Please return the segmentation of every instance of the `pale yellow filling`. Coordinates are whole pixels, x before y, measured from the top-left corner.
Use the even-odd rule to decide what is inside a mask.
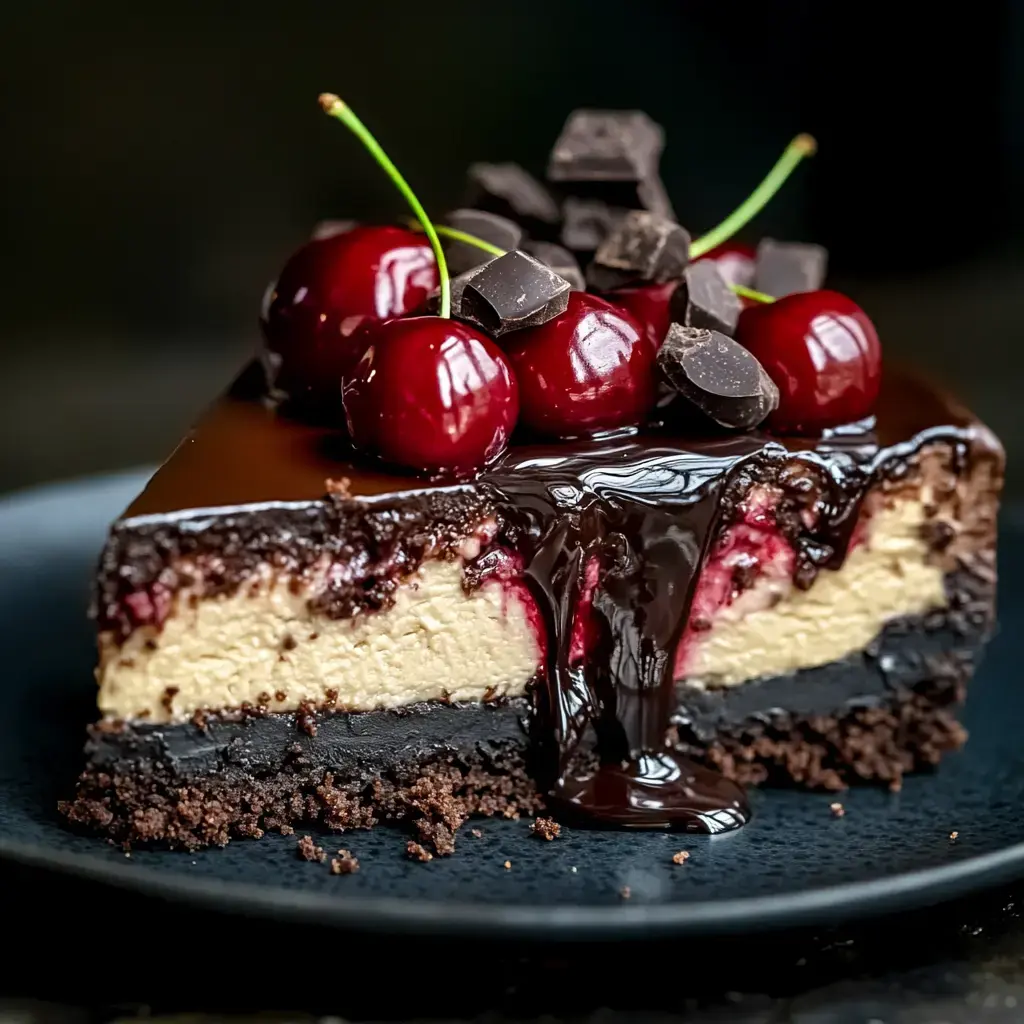
[[[265,704],[272,710],[295,710],[305,702],[330,703],[352,710],[389,708],[438,699],[474,701],[522,693],[537,670],[540,652],[523,604],[495,583],[465,594],[460,561],[430,561],[399,588],[393,608],[340,621],[309,611],[308,594],[316,591],[316,579],[306,579],[306,588],[291,588],[288,579],[265,577],[261,585],[230,596],[203,598],[185,591],[176,596],[173,612],[161,630],[139,629],[119,648],[111,638],[101,638],[99,707],[106,716],[164,722],[184,720],[196,709]],[[853,550],[840,571],[822,571],[809,591],[796,590],[789,579],[764,579],[716,616],[713,629],[697,641],[689,659],[686,678],[698,687],[727,686],[826,663],[863,648],[891,618],[944,606],[943,571],[930,563],[920,531],[925,515],[921,501],[904,501],[873,515],[868,541]]]
[[[926,517],[921,501],[901,501],[893,507],[879,510],[872,518],[867,541],[851,550],[840,571],[822,570],[809,590],[795,589],[790,578],[761,580],[715,616],[713,628],[696,645],[687,663],[687,682],[699,687],[736,685],[754,678],[778,675],[836,660],[864,648],[889,620],[899,616],[919,614],[946,605],[942,568],[928,563],[928,552],[921,528]]]
[[[138,629],[119,650],[110,642],[101,645],[99,707],[107,716],[165,722],[187,718],[195,708],[221,708],[269,702],[270,710],[296,710],[304,701],[321,705],[335,697],[339,707],[362,710],[396,707],[433,699],[474,700],[521,693],[537,668],[539,653],[521,601],[506,596],[500,584],[485,585],[468,597],[462,587],[462,566],[457,562],[426,562],[398,592],[392,609],[338,621],[309,611],[306,592],[293,593],[287,579],[269,580],[254,595],[247,592],[190,602],[188,593],[179,594],[172,614],[161,630]]]

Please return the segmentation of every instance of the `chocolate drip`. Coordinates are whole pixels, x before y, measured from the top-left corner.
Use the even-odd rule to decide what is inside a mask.
[[[671,749],[668,733],[674,708],[673,655],[688,621],[691,598],[707,546],[714,534],[725,484],[734,465],[762,445],[723,441],[721,454],[652,447],[649,440],[579,449],[524,459],[519,452],[508,472],[500,467],[486,475],[504,530],[497,542],[513,547],[524,559],[524,575],[547,623],[547,661],[534,724],[539,749],[547,762],[552,799],[592,819],[641,827],[678,827],[716,833],[742,824],[750,814],[743,791],[720,775],[689,762]],[[575,647],[579,637],[586,636],[586,658]]]

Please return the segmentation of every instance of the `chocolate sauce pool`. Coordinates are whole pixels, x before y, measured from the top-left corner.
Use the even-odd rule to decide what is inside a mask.
[[[563,811],[617,826],[720,832],[743,825],[750,813],[743,790],[718,773],[691,763],[671,748],[672,718],[677,710],[672,662],[687,622],[701,566],[722,522],[752,485],[768,482],[794,495],[815,493],[818,525],[795,536],[797,585],[808,585],[819,568],[841,565],[865,490],[883,473],[899,475],[923,444],[951,441],[962,451],[999,445],[966,411],[914,377],[889,373],[874,421],[853,425],[823,438],[778,443],[763,435],[653,432],[630,438],[512,447],[472,485],[433,486],[357,459],[339,448],[336,434],[276,415],[261,404],[262,374],[256,369],[243,374],[227,396],[213,407],[128,510],[120,528],[129,545],[146,532],[157,539],[161,557],[135,559],[139,583],[159,568],[183,536],[209,544],[221,529],[220,555],[245,578],[245,551],[257,553],[272,541],[288,559],[312,545],[301,535],[317,523],[322,542],[344,546],[345,512],[323,498],[326,479],[342,479],[359,508],[389,509],[397,537],[413,522],[421,533],[439,505],[464,509],[468,521],[486,507],[495,510],[502,529],[494,544],[522,556],[524,578],[543,617],[548,649],[530,727],[539,783]],[[113,549],[108,554],[112,608],[125,555]],[[202,530],[180,531],[191,510],[202,510]],[[580,632],[586,637],[586,658],[580,657]]]

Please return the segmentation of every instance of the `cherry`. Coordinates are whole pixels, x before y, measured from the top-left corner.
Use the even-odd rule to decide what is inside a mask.
[[[518,416],[518,387],[508,360],[494,342],[467,324],[442,317],[420,316],[367,325],[360,333],[369,342],[359,363],[344,381],[343,400],[350,437],[355,447],[390,462],[431,473],[465,473],[486,464],[506,446]]]
[[[507,353],[518,378],[522,423],[540,433],[557,437],[572,437],[642,423],[654,404],[657,344],[632,315],[600,298],[584,292],[572,292],[565,312],[540,326],[515,332],[503,339]]]
[[[435,262],[439,289],[439,315],[363,321],[351,341],[362,353],[358,362],[341,380],[342,401],[349,434],[355,448],[421,472],[467,474],[496,457],[506,445],[518,419],[518,385],[508,360],[496,344],[471,326],[450,319],[451,287],[444,254],[435,228],[407,183],[366,127],[346,104],[333,94],[322,94],[319,101],[324,112],[338,119],[357,136],[406,199],[424,230]]]
[[[649,283],[619,288],[601,296],[614,305],[626,311],[642,326],[657,348],[661,346],[671,324],[670,304],[673,293],[679,285],[678,279],[665,283]]]
[[[430,246],[421,234],[394,226],[359,226],[347,232],[309,241],[290,258],[266,301],[261,319],[266,349],[265,361],[272,388],[290,397],[295,407],[310,416],[336,418],[340,415],[338,381],[362,356],[357,329],[367,320],[380,320],[409,313],[423,302],[438,283],[437,266]]]
[[[730,240],[719,245],[709,251],[698,259],[714,261],[728,284],[748,287],[752,286],[755,272],[756,250],[746,243]]]
[[[817,433],[823,429],[862,419],[871,413],[881,382],[881,348],[876,329],[862,309],[848,297],[828,289],[790,295],[771,302],[753,304],[741,313],[735,338],[756,356],[780,390],[780,405],[767,421],[768,428],[777,433]]]

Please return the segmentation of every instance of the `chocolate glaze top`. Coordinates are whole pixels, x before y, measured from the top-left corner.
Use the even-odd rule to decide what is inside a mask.
[[[900,474],[923,444],[944,440],[963,458],[986,451],[1001,459],[998,441],[961,406],[913,376],[889,369],[874,419],[810,439],[774,439],[762,433],[736,434],[665,424],[636,435],[566,443],[513,445],[472,484],[426,483],[352,457],[336,432],[291,421],[262,403],[263,375],[251,366],[179,446],[115,527],[101,573],[99,608],[115,608],[126,577],[137,587],[159,569],[160,557],[135,577],[122,569],[145,536],[165,538],[196,509],[209,521],[228,516],[236,546],[241,523],[275,519],[277,535],[302,532],[301,515],[312,514],[322,534],[345,529],[347,509],[400,509],[417,528],[418,558],[430,548],[430,509],[445,509],[447,532],[457,534],[460,518],[494,513],[499,533],[467,575],[478,580],[489,573],[494,549],[515,552],[546,627],[546,660],[535,695],[534,736],[544,788],[565,808],[620,825],[681,827],[713,832],[741,825],[749,813],[742,791],[719,775],[686,762],[671,748],[667,736],[674,707],[673,655],[687,624],[698,574],[717,530],[754,484],[770,484],[782,495],[776,518],[797,551],[796,583],[806,587],[821,567],[842,564],[865,491],[882,475]],[[808,530],[799,513],[813,502],[817,525]],[[340,497],[326,498],[327,480],[343,481]],[[415,568],[415,559],[397,558],[398,566]],[[579,636],[586,636],[586,658],[579,656]],[[193,530],[193,541],[201,545],[203,530]],[[376,538],[382,528],[363,526]],[[300,503],[301,513],[283,503]]]

